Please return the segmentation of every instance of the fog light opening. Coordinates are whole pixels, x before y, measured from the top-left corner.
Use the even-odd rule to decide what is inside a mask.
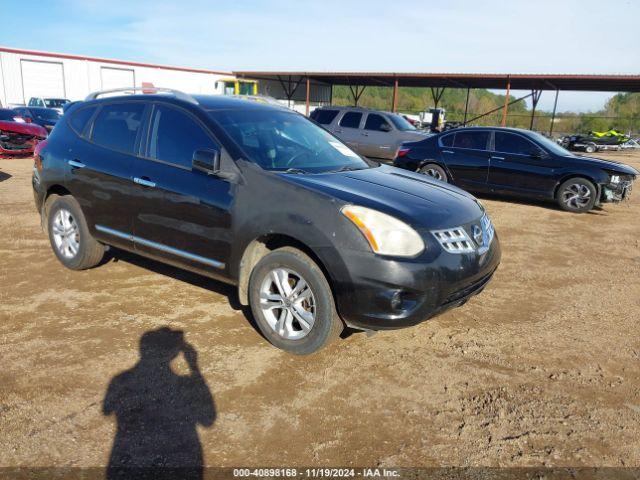
[[[395,292],[394,292],[390,300],[391,308],[395,310],[401,310],[403,302],[402,293],[401,291],[397,291]]]

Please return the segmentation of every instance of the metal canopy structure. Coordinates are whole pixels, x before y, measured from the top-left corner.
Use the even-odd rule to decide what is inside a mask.
[[[533,102],[531,124],[533,128],[536,107],[542,90],[556,91],[551,130],[556,111],[558,91],[613,92],[640,92],[640,75],[591,75],[569,74],[492,74],[470,73],[398,73],[370,72],[299,72],[234,71],[236,77],[256,80],[282,82],[284,78],[297,84],[306,83],[308,92],[310,83],[324,85],[331,88],[336,85],[349,86],[356,106],[366,86],[393,87],[392,112],[397,110],[398,87],[416,87],[431,88],[436,108],[446,88],[485,89],[504,89],[508,92],[503,106],[502,125],[505,125],[509,105],[531,97]],[[531,94],[510,101],[510,90],[530,90]],[[467,119],[468,93],[463,124],[471,122]],[[309,95],[306,100],[307,116],[309,112]],[[493,111],[471,119],[475,120]]]
[[[308,78],[312,81],[332,85],[384,86],[393,87],[396,82],[399,87],[435,87],[498,89],[505,89],[508,82],[514,90],[558,90],[616,92],[640,92],[640,75],[584,75],[562,74],[491,74],[459,73],[392,73],[370,72],[280,72],[234,71],[235,76],[257,80],[270,80],[277,81],[281,78],[290,78],[302,81]]]

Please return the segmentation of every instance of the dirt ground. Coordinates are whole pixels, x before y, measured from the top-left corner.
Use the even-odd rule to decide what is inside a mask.
[[[113,447],[119,396],[135,389],[135,405],[118,417],[125,435],[131,415],[142,414],[136,441],[149,450],[171,441],[175,450],[201,448],[205,466],[640,466],[640,190],[628,202],[583,215],[567,214],[550,205],[513,202],[505,199],[483,199],[502,241],[503,261],[488,289],[462,307],[416,327],[405,330],[353,335],[310,357],[295,357],[271,347],[255,330],[239,308],[231,287],[124,253],[98,268],[82,272],[66,271],[54,257],[34,209],[30,183],[32,160],[0,160],[0,466],[106,466]],[[191,375],[183,354],[172,361],[173,381],[139,365],[127,375],[114,378],[138,363],[140,336],[165,326],[181,330],[196,352],[200,375]],[[640,167],[640,154],[601,154]],[[159,430],[169,434],[158,440]]]

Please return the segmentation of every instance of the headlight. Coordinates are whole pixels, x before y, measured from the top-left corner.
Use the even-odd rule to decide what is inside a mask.
[[[421,237],[412,227],[393,217],[375,210],[359,206],[349,205],[342,208],[341,212],[356,225],[376,254],[384,255],[410,257],[416,256],[424,250],[425,246]]]
[[[620,176],[618,175],[611,175],[610,180],[611,183],[614,184],[620,183]]]

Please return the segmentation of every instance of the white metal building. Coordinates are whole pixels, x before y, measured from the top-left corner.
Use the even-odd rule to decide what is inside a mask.
[[[257,86],[249,81],[238,81],[232,73],[226,72],[149,64],[63,54],[14,49],[0,46],[0,106],[9,107],[28,103],[30,97],[43,97],[66,98],[73,101],[83,99],[92,91],[124,87],[135,87],[153,86],[178,89],[190,93],[213,94],[236,93],[257,93]]]

